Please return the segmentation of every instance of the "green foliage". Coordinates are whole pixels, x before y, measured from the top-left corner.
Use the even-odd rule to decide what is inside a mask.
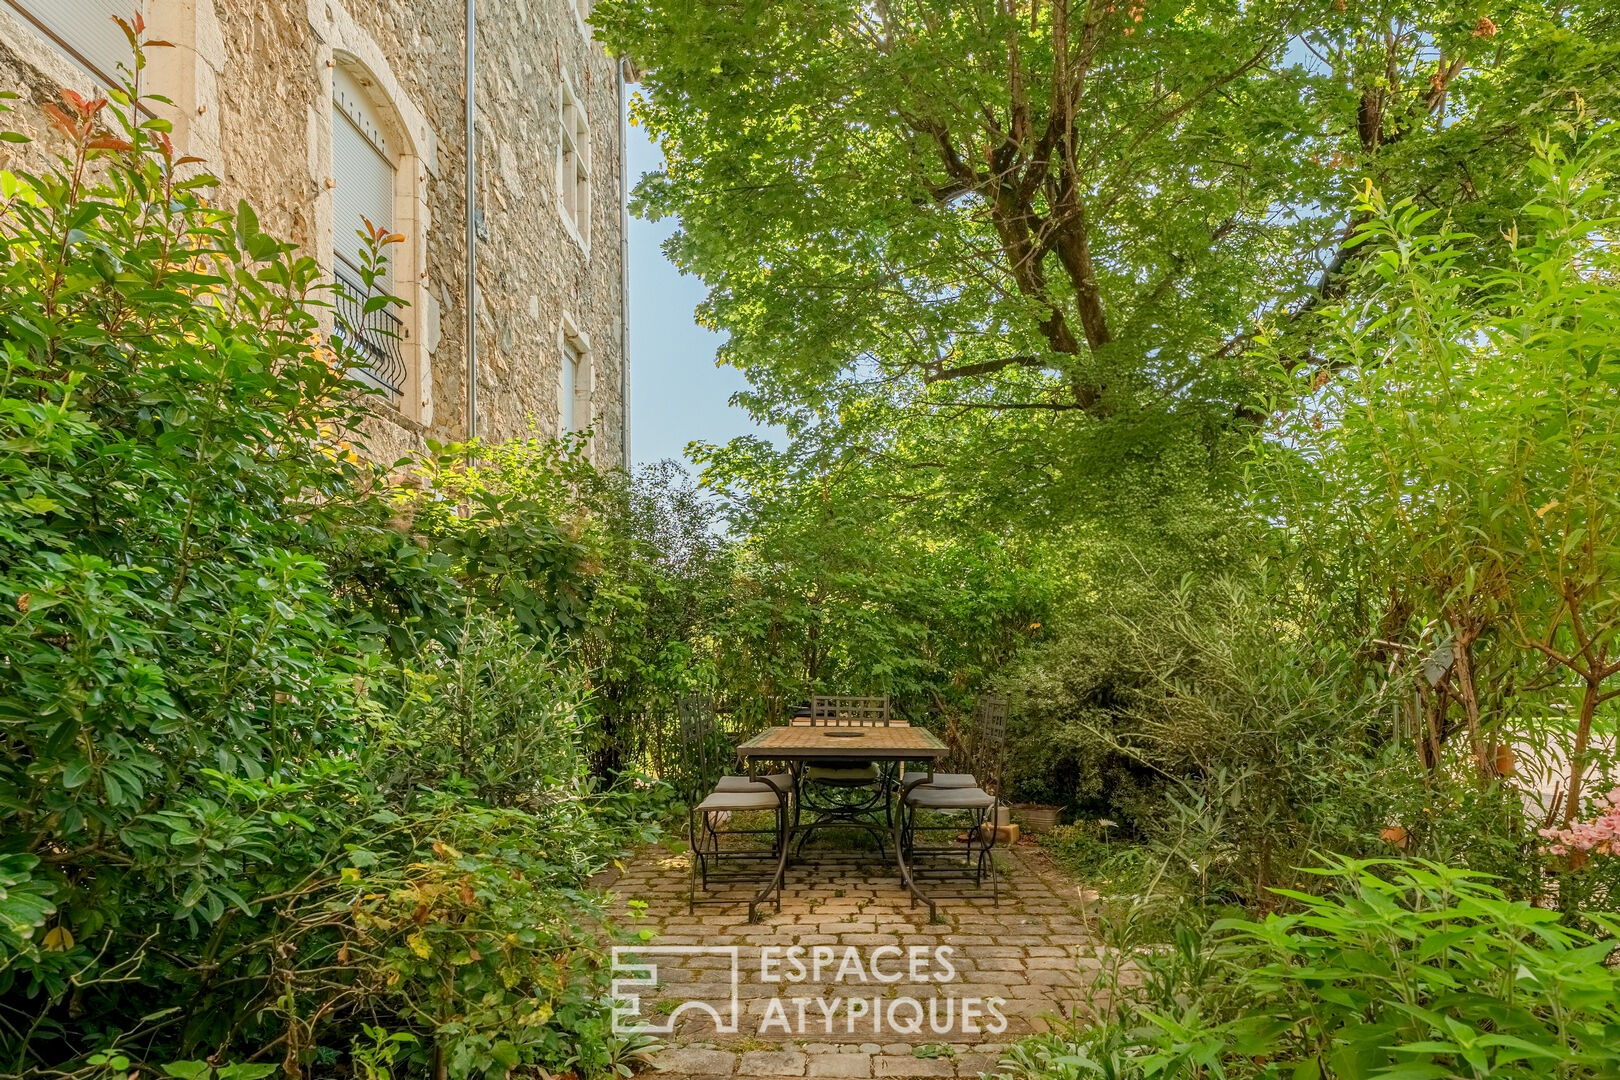
[[[1351,297],[1321,312],[1323,369],[1293,376],[1276,427],[1258,444],[1250,493],[1273,529],[1259,606],[1237,620],[1195,600],[1149,597],[1063,636],[1025,672],[1057,718],[1086,730],[1089,750],[1150,762],[1176,779],[1158,820],[1138,813],[1135,863],[1070,843],[1104,884],[1137,894],[1098,905],[1119,930],[1106,983],[1118,1006],[1094,1029],[1023,1044],[1003,1065],[1011,1076],[1615,1076],[1615,864],[1606,851],[1552,860],[1536,849],[1535,826],[1589,813],[1585,791],[1608,789],[1598,742],[1613,729],[1613,533],[1615,398],[1611,334],[1616,298],[1612,130],[1549,136],[1523,172],[1537,187],[1500,238],[1461,235],[1446,215],[1364,189],[1356,246],[1367,250]],[[1275,900],[1233,886],[1273,843]],[[1284,909],[1266,918],[1206,921],[1205,903],[1229,900]],[[1337,852],[1325,871],[1287,872],[1304,860],[1299,845]],[[1368,862],[1344,858],[1383,845],[1408,857]]]
[[[724,534],[718,508],[675,463],[665,462],[640,470],[634,478],[613,483],[595,502],[601,571],[589,630],[581,642],[582,654],[588,658],[602,705],[594,765],[608,775],[639,765],[650,767],[673,732],[659,730],[661,723],[673,720],[682,695],[716,693],[716,651],[728,641],[736,547]],[[678,766],[665,774],[675,780]]]
[[[584,538],[589,493],[579,489],[601,484],[585,457],[583,439],[561,444],[531,436],[492,446],[458,444],[433,448],[436,452],[417,477],[417,493],[400,492],[399,511],[412,527],[450,560],[451,570],[477,610],[509,613],[528,634],[577,630],[591,604],[589,553]]]
[[[883,466],[854,459],[835,464],[741,440],[728,448],[708,447],[705,481],[732,497],[731,528],[744,539],[728,624],[729,649],[720,661],[727,671],[742,669],[758,680],[756,693],[794,698],[841,687],[891,694],[904,712],[917,718],[964,704],[963,692],[988,685],[999,667],[1038,625],[1050,606],[1052,586],[1028,566],[1032,547],[1025,538],[987,528],[928,531],[926,518],[911,516],[889,487]]]
[[[1619,471],[1612,453],[1620,426],[1611,325],[1617,314],[1612,128],[1579,139],[1562,132],[1542,143],[1525,171],[1539,186],[1513,226],[1494,239],[1461,236],[1444,217],[1402,201],[1390,206],[1371,185],[1362,195],[1365,299],[1325,312],[1326,338],[1341,378],[1294,390],[1296,404],[1260,462],[1271,469],[1261,490],[1316,588],[1342,607],[1384,682],[1419,697],[1407,721],[1425,765],[1438,769],[1456,733],[1477,775],[1488,780],[1497,771],[1493,748],[1537,733],[1557,737],[1567,763],[1562,805],[1546,807],[1549,818],[1567,823],[1581,811],[1593,729],[1613,726],[1608,681],[1617,671],[1615,577],[1620,558],[1612,527]],[[1569,734],[1527,732],[1529,718],[1563,712],[1572,719]]]
[[[1507,899],[1481,876],[1425,861],[1339,860],[1311,873],[1323,880],[1326,895],[1288,890],[1300,910],[1259,920],[1221,919],[1204,930],[1185,926],[1168,948],[1105,950],[1100,991],[1112,997],[1095,1026],[1030,1040],[1004,1058],[997,1074],[1009,1077],[1388,1077],[1596,1077],[1613,1075],[1620,1064],[1613,1033],[1620,1024],[1620,973],[1609,964],[1620,927],[1606,917],[1592,935],[1560,924],[1558,913]]]
[[[1615,15],[1610,6],[1516,3],[1501,11],[1448,3],[1171,3],[1095,5],[1023,0],[826,0],[696,5],[680,0],[602,0],[591,20],[612,48],[636,59],[645,76],[632,115],[661,145],[664,163],[637,186],[634,207],[648,217],[680,220],[666,253],[709,288],[698,318],[728,336],[719,356],[750,378],[740,403],[810,444],[881,463],[895,485],[948,519],[968,503],[993,515],[1053,514],[1058,526],[1135,515],[1171,471],[1222,474],[1257,420],[1250,397],[1281,351],[1287,368],[1315,372],[1319,326],[1308,314],[1344,296],[1367,249],[1349,243],[1362,219],[1351,205],[1361,179],[1457,212],[1482,245],[1507,226],[1534,182],[1522,169],[1536,131],[1559,122],[1588,127],[1614,114]],[[1262,315],[1279,350],[1252,349]]]
[[[251,207],[211,207],[206,174],[184,180],[161,122],[122,92],[91,102],[67,92],[48,111],[71,151],[40,175],[0,174],[0,630],[0,1070],[9,1075],[96,1076],[165,1070],[169,1076],[247,1080],[273,1072],[320,1076],[352,1051],[355,1070],[386,1074],[393,1062],[454,1077],[501,1076],[528,1064],[592,1075],[611,1070],[602,946],[613,932],[583,880],[649,829],[647,802],[630,791],[601,794],[587,771],[591,690],[573,645],[592,602],[589,558],[566,494],[576,478],[535,480],[574,451],[482,447],[479,467],[434,461],[409,488],[392,488],[355,439],[371,405],[340,336],[327,343],[318,317],[328,288],[316,263],[261,231]],[[368,289],[379,280],[390,236],[370,233],[362,260]],[[439,483],[447,506],[418,490]]]
[[[560,1072],[626,1075],[648,1047],[608,1036],[601,946],[614,932],[584,881],[667,810],[668,790],[634,776],[639,766],[687,769],[674,719],[695,694],[721,714],[708,753],[814,692],[879,693],[949,737],[985,688],[1016,692],[1009,791],[1119,824],[1054,837],[1060,856],[1096,875],[1099,915],[1122,926],[1103,965],[1114,1008],[1095,1029],[1020,1046],[1005,1068],[1034,1075],[1614,1075],[1613,859],[1558,863],[1557,914],[1512,765],[1546,743],[1565,780],[1546,822],[1581,816],[1617,692],[1615,397],[1614,13],[1525,3],[1496,18],[1467,7],[991,4],[972,1],[720,5],[602,0],[592,21],[650,71],[637,115],[664,143],[666,167],[640,187],[642,209],[682,217],[672,255],[711,287],[702,317],[731,334],[723,354],[753,381],[744,403],[794,436],[785,450],[747,439],[697,449],[705,491],[665,466],[631,478],[592,469],[585,438],[433,447],[422,466],[368,464],[355,438],[370,409],[340,334],[326,342],[320,267],[261,229],[251,207],[214,208],[139,102],[64,98],[50,113],[72,151],[50,172],[0,182],[0,1069],[25,1075],[219,1077]],[[363,308],[379,311],[389,235],[366,232]],[[1321,896],[1296,867],[1335,851]],[[1276,915],[1206,923],[1235,906]],[[1402,862],[1344,861],[1393,847]]]
[[[1118,821],[1118,834],[1174,850],[1172,883],[1201,898],[1225,897],[1263,904],[1266,887],[1279,881],[1311,850],[1359,851],[1375,843],[1388,791],[1399,786],[1399,768],[1385,751],[1388,722],[1363,701],[1346,656],[1330,638],[1322,638],[1301,611],[1287,619],[1276,599],[1228,578],[1207,585],[1118,591],[1078,609],[1050,644],[1028,652],[1011,680],[1024,706],[1013,731],[1009,768],[1020,797],[1071,803],[1077,816]]]
[[[901,714],[949,735],[1051,608],[1055,587],[1030,561],[1031,547],[1006,531],[932,532],[889,493],[882,468],[852,460],[836,470],[745,440],[727,447],[706,447],[705,494],[670,466],[654,467],[623,486],[608,486],[593,504],[592,533],[600,566],[591,623],[581,641],[604,702],[598,767],[609,773],[633,764],[660,765],[671,778],[695,765],[680,744],[679,705],[684,697],[699,699],[723,720],[705,757],[713,764],[728,757],[723,742],[778,718],[814,693],[888,693]]]

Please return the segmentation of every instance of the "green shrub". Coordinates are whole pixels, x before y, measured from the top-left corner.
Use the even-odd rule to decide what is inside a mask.
[[[1052,642],[1027,653],[1011,680],[1023,706],[1012,728],[1008,766],[1018,795],[1068,803],[1084,817],[1116,820],[1115,837],[1150,845],[1167,869],[1157,876],[1171,896],[1266,904],[1268,886],[1293,881],[1291,869],[1315,850],[1375,851],[1388,800],[1412,778],[1390,764],[1383,718],[1365,705],[1352,658],[1338,643],[1311,634],[1307,611],[1285,619],[1277,597],[1262,591],[1263,584],[1230,577],[1200,584],[1189,580],[1158,589],[1150,580],[1085,605],[1061,625]]]
[[[1285,891],[1298,910],[1257,920],[1218,920],[1204,932],[1186,927],[1167,945],[1104,949],[1102,996],[1111,997],[1094,1027],[1028,1041],[1009,1054],[1000,1071],[1013,1077],[1294,1077],[1298,1078],[1607,1077],[1620,1073],[1620,971],[1609,962],[1619,945],[1620,921],[1599,915],[1595,934],[1563,926],[1558,913],[1507,898],[1479,874],[1424,861],[1340,860],[1308,873],[1326,879],[1327,895]]]
[[[592,1074],[610,1068],[601,948],[611,932],[584,881],[644,827],[644,801],[632,790],[600,797],[586,772],[590,686],[565,637],[590,605],[582,550],[560,503],[494,501],[456,530],[415,528],[357,439],[373,399],[346,374],[353,357],[320,333],[327,286],[316,263],[260,229],[251,207],[214,208],[157,121],[123,94],[90,101],[68,92],[48,111],[71,149],[40,175],[0,173],[0,737],[0,1073],[30,1077],[166,1071],[176,1077],[328,1076],[342,1059],[376,1075],[395,1060],[455,1077],[500,1076],[525,1063]],[[368,283],[378,280],[389,236],[360,237]]]

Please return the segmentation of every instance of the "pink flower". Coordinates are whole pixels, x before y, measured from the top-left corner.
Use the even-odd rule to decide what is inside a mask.
[[[1544,847],[1545,853],[1556,856],[1563,856],[1574,853],[1620,854],[1620,785],[1608,792],[1605,800],[1609,806],[1591,821],[1574,823],[1566,829],[1548,828],[1539,830],[1539,835],[1554,842]]]

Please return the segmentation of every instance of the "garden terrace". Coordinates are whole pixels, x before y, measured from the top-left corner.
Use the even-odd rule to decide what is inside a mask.
[[[997,851],[1003,877],[999,907],[987,897],[941,900],[938,922],[929,922],[926,906],[912,906],[892,869],[874,856],[818,855],[789,869],[781,912],[765,911],[755,923],[748,922],[746,893],[738,889],[734,905],[687,910],[690,854],[655,845],[641,850],[621,871],[600,880],[614,896],[614,910],[633,929],[652,933],[647,945],[737,947],[743,1014],[736,1033],[718,1034],[713,1016],[684,1009],[652,1064],[676,1076],[797,1076],[824,1077],[975,1076],[991,1067],[1004,1046],[1085,1009],[1095,939],[1088,933],[1078,890],[1034,844]],[[853,995],[889,1001],[911,995],[927,1008],[931,1002],[997,999],[1007,1025],[997,1032],[964,1030],[958,1012],[948,1031],[935,1033],[925,1021],[920,1032],[874,1030],[870,1014],[851,1022],[842,1006],[831,1021],[811,1003],[802,1029],[792,997],[847,998]],[[729,960],[717,955],[660,956],[650,951],[646,959],[658,965],[658,986],[641,1003],[642,1014],[660,1019],[672,1005],[695,999],[723,1007],[729,991]],[[871,975],[834,977],[850,949],[868,966],[876,951],[880,975],[904,971],[911,948],[950,946],[954,977],[945,981],[880,983]],[[818,983],[765,982],[761,977],[761,951],[781,953],[801,946],[808,962],[817,946],[835,950]],[[782,999],[788,1031],[768,1020],[772,999]]]

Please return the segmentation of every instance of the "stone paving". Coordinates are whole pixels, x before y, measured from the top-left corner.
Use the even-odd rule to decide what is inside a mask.
[[[646,848],[607,884],[615,896],[616,912],[652,935],[633,961],[654,965],[638,1004],[640,1016],[670,1029],[652,1063],[668,1077],[973,1077],[992,1067],[1004,1046],[1082,1008],[1094,961],[1085,953],[1090,942],[1076,890],[1035,846],[1022,844],[996,852],[1002,870],[999,906],[980,890],[938,902],[938,921],[930,924],[926,905],[911,906],[893,867],[878,859],[816,854],[789,870],[780,913],[764,905],[758,922],[749,924],[744,888],[708,894],[737,901],[687,912],[689,856],[669,848]],[[737,978],[735,1031],[716,1030],[732,1016],[730,947],[735,947]],[[939,883],[937,893],[963,890]]]

